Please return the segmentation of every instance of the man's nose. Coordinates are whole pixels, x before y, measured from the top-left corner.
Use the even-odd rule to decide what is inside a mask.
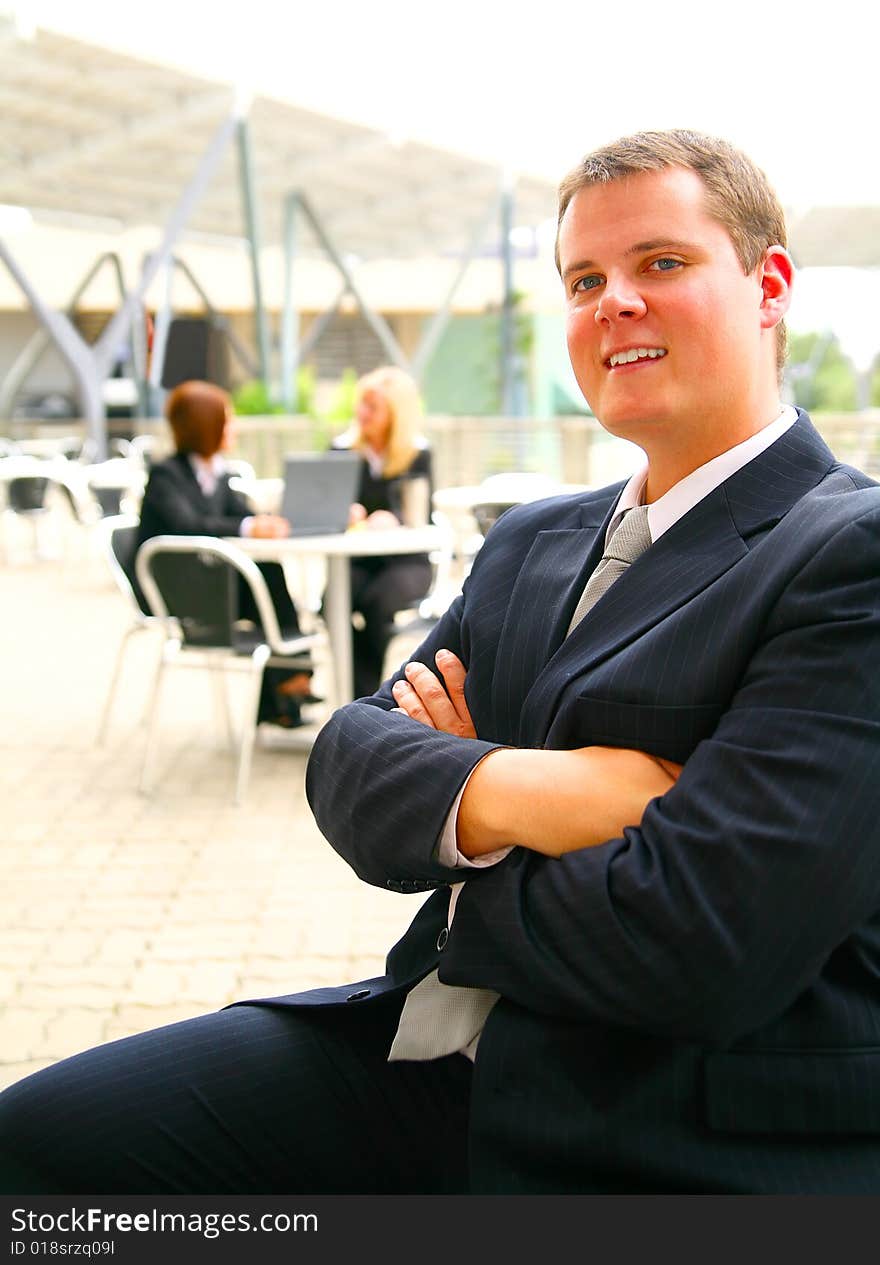
[[[643,317],[647,309],[646,304],[638,288],[630,278],[609,276],[595,312],[595,318],[598,323]]]

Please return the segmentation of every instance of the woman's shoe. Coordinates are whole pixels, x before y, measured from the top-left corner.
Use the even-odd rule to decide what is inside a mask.
[[[284,699],[307,704],[319,704],[324,702],[325,700],[311,692],[311,671],[302,671],[294,674],[276,688],[276,696]]]
[[[301,699],[283,695],[280,691],[275,690],[261,700],[257,718],[257,725],[267,724],[289,729],[300,727],[306,723],[301,714],[300,705]]]

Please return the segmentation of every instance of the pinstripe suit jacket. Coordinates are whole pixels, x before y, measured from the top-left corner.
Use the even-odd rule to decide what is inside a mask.
[[[467,697],[479,738],[461,740],[392,714],[390,689],[337,711],[316,741],[307,772],[307,794],[322,832],[364,881],[403,892],[435,889],[388,960],[387,975],[359,986],[358,995],[404,990],[437,964],[446,983],[488,986],[502,994],[484,1030],[475,1067],[471,1113],[473,1186],[487,1192],[880,1192],[880,489],[857,470],[839,465],[803,413],[787,433],[693,508],[636,561],[567,639],[571,611],[602,552],[605,529],[621,486],[518,507],[493,526],[462,593],[414,657],[430,665],[439,647],[454,649],[468,666]],[[435,945],[446,920],[449,882],[462,877],[435,860],[435,844],[454,795],[480,758],[498,744],[559,749],[598,744],[639,748],[685,764],[680,780],[623,837],[552,860],[518,848],[496,867],[469,874],[442,954]],[[277,1000],[296,1005],[342,1003],[351,985]]]

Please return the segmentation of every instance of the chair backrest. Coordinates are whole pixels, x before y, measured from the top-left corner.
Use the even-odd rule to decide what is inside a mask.
[[[149,606],[140,590],[135,571],[135,559],[139,522],[135,516],[124,514],[102,519],[97,526],[97,532],[105,559],[117,588],[131,604],[138,615],[150,616]]]
[[[159,592],[166,611],[176,619],[186,644],[203,647],[223,647],[232,645],[238,606],[238,575],[226,560],[206,551],[164,551],[160,549],[151,556],[148,562],[149,574]]]
[[[45,499],[50,479],[44,476],[25,474],[9,479],[7,492],[9,508],[18,513],[26,513],[45,509]]]
[[[481,535],[485,537],[489,530],[501,515],[511,508],[516,503],[491,502],[481,503],[472,505],[472,511]]]
[[[102,515],[106,517],[119,515],[121,507],[121,501],[123,492],[122,488],[103,487],[99,485],[90,485],[90,491],[96,500]]]
[[[264,638],[272,648],[282,645],[282,637],[266,583],[256,564],[233,545],[213,537],[155,536],[138,549],[135,566],[136,575],[152,613],[161,618],[174,618],[185,644],[202,647],[230,647],[236,645],[239,620],[239,594],[242,581],[250,587]]]

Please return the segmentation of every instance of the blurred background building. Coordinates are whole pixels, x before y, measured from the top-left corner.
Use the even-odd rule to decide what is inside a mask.
[[[453,148],[414,138],[421,105],[410,93],[389,125],[374,127],[367,93],[362,121],[354,118],[345,75],[332,84],[333,51],[309,38],[317,16],[268,20],[260,5],[238,20],[242,47],[262,46],[269,87],[242,93],[224,73],[206,74],[208,39],[191,41],[182,5],[176,25],[158,5],[153,23],[131,31],[130,48],[121,52],[118,14],[94,4],[41,25],[35,21],[53,5],[12,5],[0,20],[3,109],[0,120],[0,388],[0,428],[13,439],[40,427],[83,425],[99,455],[109,441],[155,425],[166,389],[184,377],[207,377],[232,390],[239,413],[269,420],[279,443],[251,444],[249,454],[266,474],[283,448],[320,445],[349,418],[351,388],[358,374],[393,360],[416,374],[440,445],[439,477],[462,483],[508,468],[541,468],[558,478],[602,477],[600,469],[584,470],[586,448],[603,442],[573,380],[564,346],[559,285],[553,263],[555,185],[565,166],[541,161],[532,135],[516,135],[516,101],[538,72],[523,62],[500,89],[487,64],[484,108],[472,121],[477,143]],[[879,405],[880,194],[872,198],[870,183],[813,192],[789,180],[791,244],[799,272],[785,395],[819,413],[866,415]],[[293,32],[328,66],[323,103],[339,100],[338,114],[300,105],[269,76],[269,46]],[[567,112],[564,82],[558,103],[534,95],[531,112],[550,137]],[[609,117],[582,126],[586,145],[626,130],[626,109],[620,108],[620,127]],[[381,68],[382,14],[377,12],[376,43],[363,51],[381,78],[394,77],[395,62]],[[494,154],[482,138],[484,115],[510,124]],[[448,109],[468,110],[467,85],[456,83],[451,65]],[[396,32],[397,45],[423,57],[425,38],[411,29]],[[711,130],[716,117],[703,101],[688,121]],[[310,82],[301,65],[289,75],[291,94]],[[352,10],[336,4],[341,33]],[[525,158],[511,166],[519,138]]]

